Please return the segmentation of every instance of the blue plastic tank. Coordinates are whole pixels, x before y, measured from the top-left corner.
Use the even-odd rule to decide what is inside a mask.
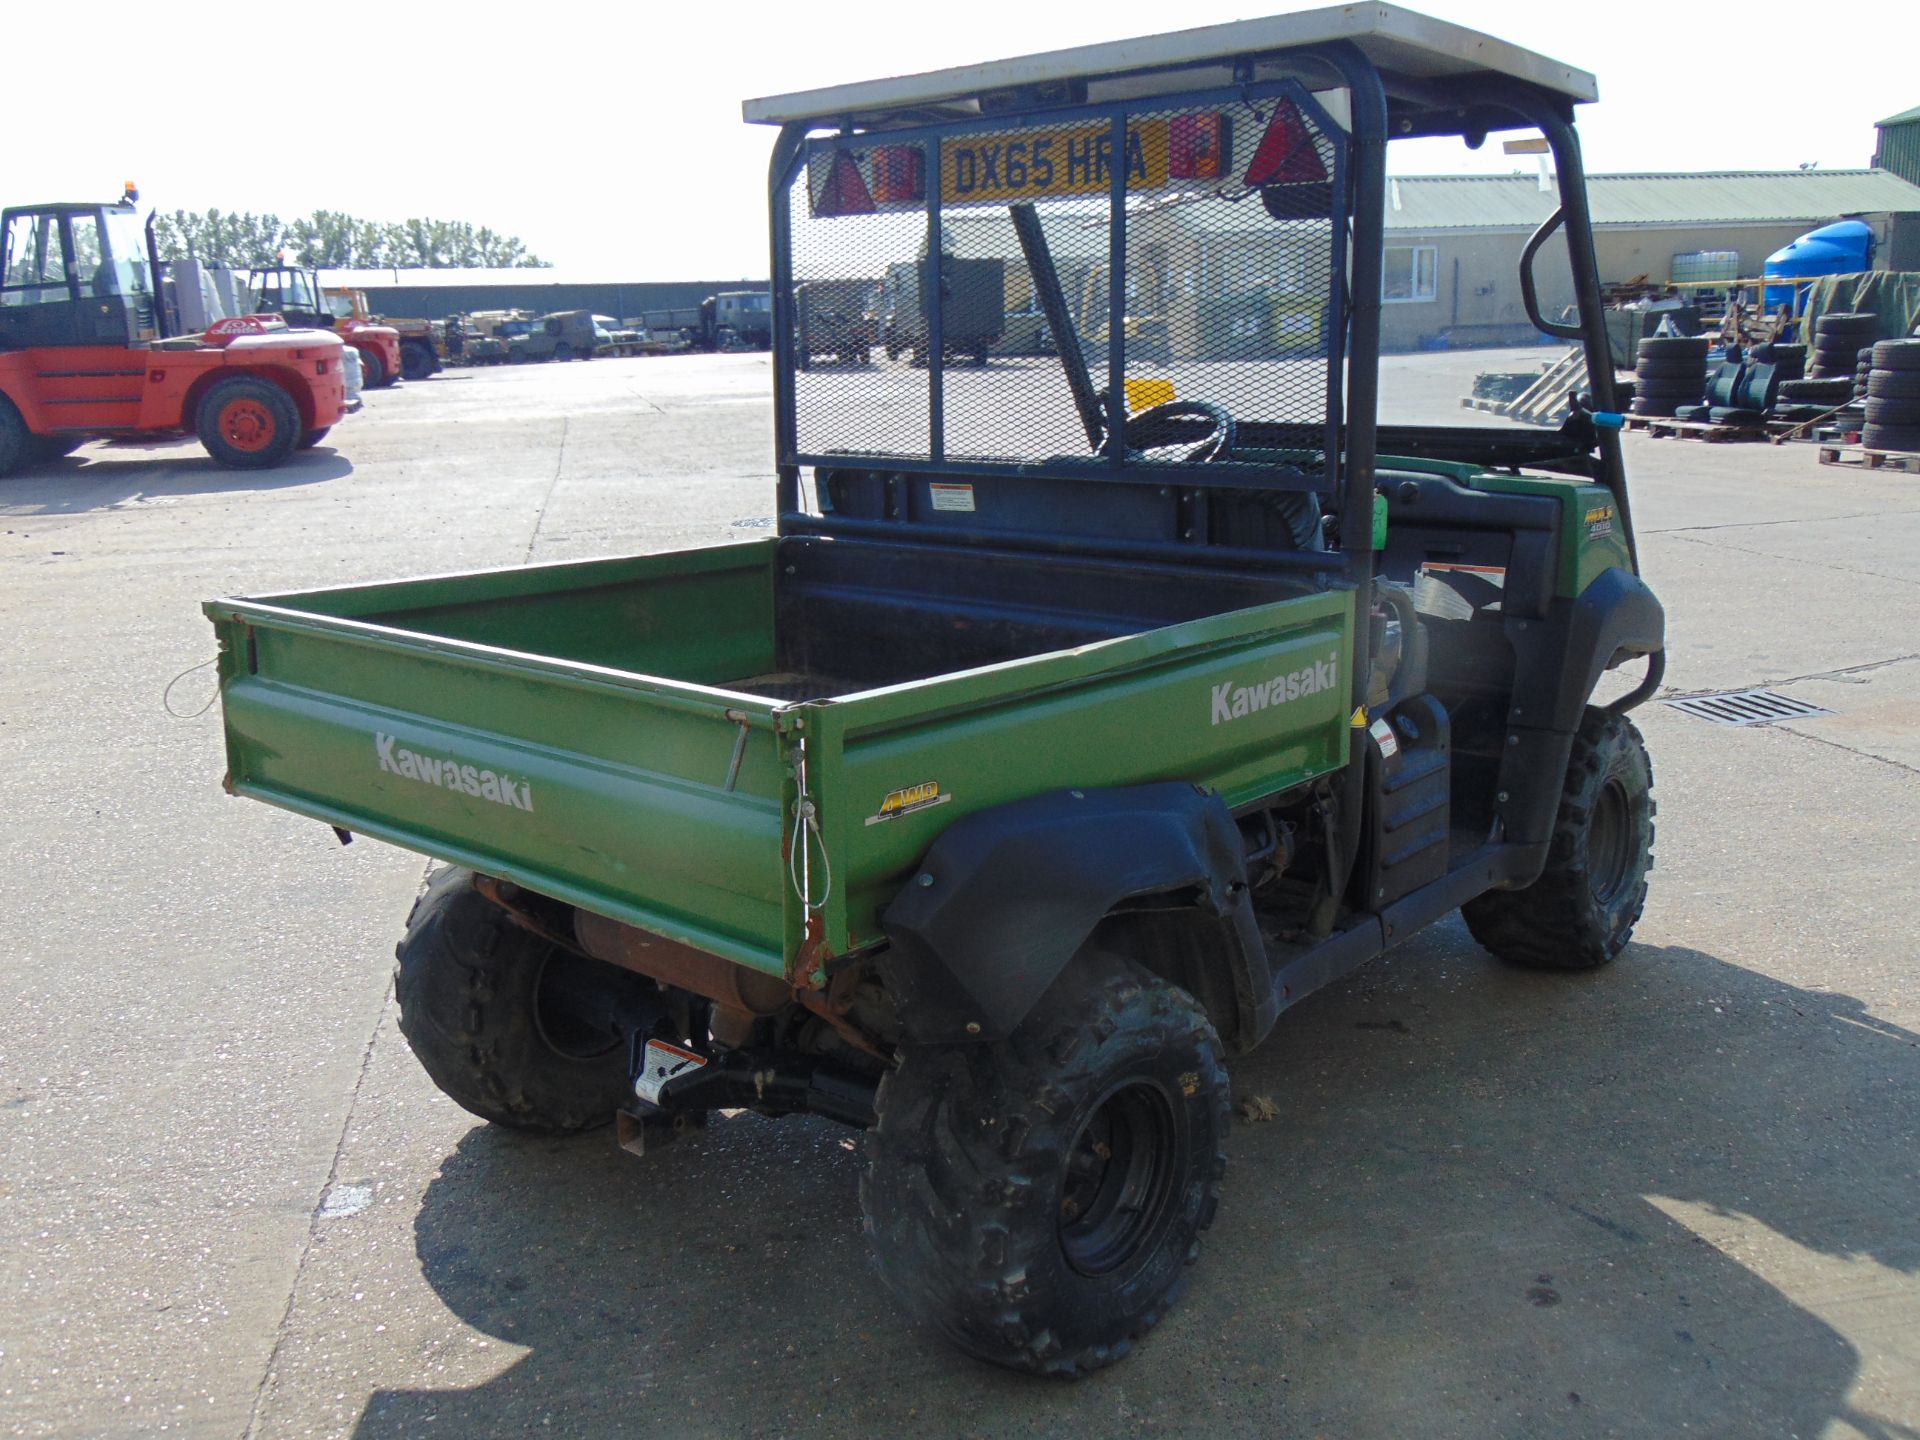
[[[1824,275],[1857,273],[1870,269],[1874,235],[1869,225],[1857,220],[1845,220],[1810,231],[1768,257],[1763,270],[1764,280],[1794,280]],[[1795,286],[1767,284],[1765,302],[1768,308],[1795,303]]]

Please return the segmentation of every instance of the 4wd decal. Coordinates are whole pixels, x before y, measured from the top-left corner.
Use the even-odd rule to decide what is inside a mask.
[[[425,755],[397,745],[396,737],[377,731],[374,737],[378,769],[401,777],[455,791],[521,810],[532,811],[530,782],[450,758]]]
[[[1237,685],[1232,679],[1211,686],[1211,724],[1216,725],[1243,718],[1302,697],[1330,690],[1338,683],[1338,659],[1337,655],[1325,660],[1248,685]]]
[[[1588,540],[1597,540],[1611,536],[1614,532],[1613,522],[1614,512],[1613,507],[1609,505],[1602,505],[1587,509],[1584,518]]]
[[[899,818],[904,815],[945,803],[953,797],[943,792],[938,782],[929,781],[889,792],[877,813],[866,818],[865,824],[869,826]]]

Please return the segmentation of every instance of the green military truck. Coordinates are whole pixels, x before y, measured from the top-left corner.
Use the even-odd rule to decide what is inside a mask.
[[[881,1276],[913,1314],[976,1356],[1033,1372],[1074,1375],[1117,1359],[1166,1312],[1223,1197],[1231,1056],[1259,1044],[1302,997],[1455,910],[1497,957],[1555,971],[1604,966],[1624,948],[1643,906],[1654,825],[1648,758],[1627,714],[1661,679],[1664,613],[1638,574],[1573,108],[1595,96],[1591,76],[1492,39],[1386,5],[1363,4],[747,103],[747,119],[776,126],[770,180],[778,534],[750,544],[214,601],[231,791],[441,860],[405,928],[396,978],[401,1027],[436,1084],[487,1121],[557,1135],[607,1124],[641,1153],[725,1108],[825,1116],[867,1131],[859,1205]],[[1526,250],[1519,282],[1538,327],[1584,346],[1593,383],[1560,431],[1383,427],[1377,413],[1387,137],[1541,132],[1555,157],[1556,211]],[[1099,373],[1089,367],[1055,253],[1096,252],[1123,277],[1152,216],[1255,229],[1326,315],[1317,345],[1274,357],[1130,364],[1124,283],[1113,283]],[[794,304],[802,286],[916,263],[950,211],[974,218],[1043,304],[1058,355],[1003,360],[990,375],[946,363],[939,306],[928,307],[927,365],[799,369]],[[1576,282],[1577,321],[1540,315],[1531,262],[1558,230]]]
[[[907,353],[916,365],[925,365],[929,351],[932,295],[941,294],[941,346],[947,362],[969,358],[975,365],[987,365],[990,350],[1005,332],[1005,274],[1003,260],[991,258],[959,259],[950,254],[942,256],[938,286],[922,283],[930,268],[926,259],[889,265],[879,301],[877,334],[890,360]]]

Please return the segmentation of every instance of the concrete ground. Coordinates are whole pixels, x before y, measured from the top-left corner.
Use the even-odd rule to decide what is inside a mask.
[[[855,1137],[825,1122],[737,1118],[642,1162],[602,1135],[562,1144],[491,1131],[433,1091],[393,1025],[389,957],[425,862],[223,794],[210,672],[211,636],[196,607],[206,597],[719,541],[763,533],[771,503],[766,360],[732,355],[460,372],[377,395],[321,449],[258,477],[215,470],[193,445],[143,454],[92,447],[53,469],[0,482],[0,620],[7,636],[0,727],[8,861],[0,873],[0,1429],[24,1436],[995,1435],[1920,1437],[1920,986],[1912,914],[1920,894],[1920,478],[1818,466],[1813,450],[1628,438],[1646,571],[1669,610],[1673,693],[1765,684],[1834,713],[1770,727],[1724,730],[1658,705],[1641,710],[1661,797],[1657,872],[1637,941],[1609,971],[1567,978],[1501,968],[1449,920],[1288,1014],[1262,1051],[1233,1065],[1235,1093],[1272,1096],[1279,1118],[1235,1128],[1227,1200],[1183,1303],[1129,1362],[1075,1386],[1038,1383],[978,1366],[902,1320],[869,1271],[857,1225]],[[1455,420],[1474,356],[1390,358],[1388,396]]]

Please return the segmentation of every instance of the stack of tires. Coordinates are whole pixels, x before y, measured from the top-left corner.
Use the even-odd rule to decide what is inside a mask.
[[[1700,403],[1706,388],[1706,360],[1711,341],[1706,337],[1676,337],[1652,336],[1639,342],[1631,414],[1670,419],[1678,407]]]
[[[1779,389],[1779,400],[1783,405],[1829,410],[1846,405],[1857,398],[1862,383],[1860,367],[1879,331],[1879,318],[1872,313],[1838,313],[1825,315],[1818,320],[1810,357],[1811,363],[1804,378],[1784,380]]]
[[[1870,369],[1866,385],[1865,416],[1862,443],[1866,449],[1903,452],[1920,452],[1920,339],[1884,340],[1872,346]]]
[[[1755,347],[1750,353],[1756,362],[1775,366],[1777,379],[1782,383],[1805,378],[1808,358],[1806,345],[1794,343],[1770,342]]]
[[[1879,317],[1871,313],[1836,313],[1821,316],[1817,322],[1813,348],[1810,377],[1820,379],[1852,378],[1860,360],[1862,349],[1869,349],[1881,334]]]

